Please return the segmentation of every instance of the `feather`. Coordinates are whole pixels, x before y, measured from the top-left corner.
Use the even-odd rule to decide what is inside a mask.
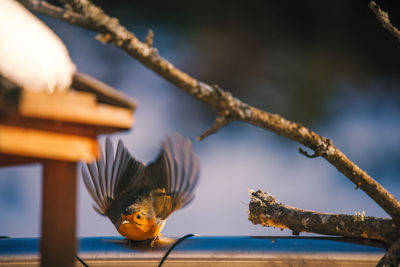
[[[82,166],[81,172],[82,170],[82,175],[84,183],[88,191],[92,198],[95,202],[97,206],[94,206],[96,211],[97,211],[101,214],[103,214],[100,210],[101,202],[97,196],[97,194],[92,182],[91,178],[89,178],[89,174],[87,168],[83,168]]]
[[[133,157],[130,154],[124,146],[122,141],[119,142],[117,150],[117,154],[120,154],[120,157],[118,157],[118,161],[115,159],[113,169],[117,171],[116,174],[114,193],[115,197],[116,196],[124,192],[128,192],[136,187],[136,188],[143,184],[144,180],[143,179],[143,172],[146,166],[142,162],[138,161]]]
[[[103,156],[102,156],[96,161],[96,165],[98,173],[98,178],[100,190],[100,192],[102,199],[102,208],[105,209],[106,209],[107,203],[107,199],[105,183],[105,162]]]
[[[169,209],[166,214],[163,214],[164,219],[172,213],[172,212],[185,206],[193,200],[194,196],[193,190],[197,184],[199,175],[199,161],[196,155],[194,154],[192,144],[188,139],[184,139],[181,135],[175,135],[174,138],[167,137],[163,143],[160,153],[156,160],[148,165],[145,171],[145,175],[146,183],[153,189],[164,189],[166,193],[171,197],[171,204]],[[155,210],[160,210],[157,206]]]
[[[95,163],[87,164],[87,169],[82,166],[82,175],[84,183],[88,191],[95,203],[94,208],[97,212],[103,215],[108,215],[109,208],[111,207],[114,200],[120,195],[140,187],[143,183],[143,173],[145,165],[132,157],[120,139],[115,157],[111,141],[107,137],[105,147],[105,161],[102,153],[101,157]]]
[[[98,205],[99,209],[103,209],[103,205],[104,201],[103,196],[101,193],[101,189],[99,183],[99,177],[98,172],[96,166],[96,164],[92,163],[91,164],[87,164],[87,168],[88,168],[91,180],[94,186],[95,192],[98,199],[99,200]]]
[[[105,153],[106,160],[105,169],[105,183],[107,191],[106,192],[107,196],[111,198],[113,197],[113,194],[111,190],[112,175],[112,171],[114,159],[114,152],[112,143],[109,138],[106,138]]]

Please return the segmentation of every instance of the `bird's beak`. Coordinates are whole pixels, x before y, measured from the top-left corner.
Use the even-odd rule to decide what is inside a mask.
[[[126,224],[131,223],[127,220],[123,220],[121,224],[124,225],[122,224]]]

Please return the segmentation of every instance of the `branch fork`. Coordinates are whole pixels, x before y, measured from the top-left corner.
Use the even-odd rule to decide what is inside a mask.
[[[217,86],[211,86],[192,77],[179,69],[158,54],[158,50],[152,47],[154,36],[149,33],[145,42],[141,42],[134,34],[121,25],[117,19],[109,16],[101,9],[88,0],[59,0],[67,5],[67,10],[50,4],[45,1],[33,0],[17,0],[32,10],[94,31],[99,34],[98,39],[103,42],[110,43],[118,47],[167,80],[195,98],[213,107],[217,113],[217,117],[213,126],[197,138],[201,140],[214,133],[234,120],[241,121],[266,129],[304,145],[315,152],[310,155],[301,148],[299,152],[308,157],[323,157],[334,166],[358,187],[366,193],[393,218],[393,222],[379,221],[385,229],[389,224],[399,230],[400,225],[400,202],[382,186],[343,154],[329,139],[325,138],[297,123],[287,120],[279,115],[260,110],[241,101]],[[400,41],[400,31],[390,23],[388,14],[380,9],[372,0],[369,6],[374,12],[384,28]],[[399,261],[400,237],[393,242],[384,258],[381,266],[387,263],[391,264]],[[309,229],[300,227],[290,226],[294,233]],[[318,215],[322,223],[330,218],[335,218],[325,215]],[[366,231],[364,235],[378,237],[375,230],[374,235]],[[270,206],[286,208],[276,203]],[[365,229],[365,220],[370,217],[365,217],[363,223]],[[398,232],[392,237],[399,237]],[[280,221],[272,220],[275,224]],[[384,238],[384,233],[380,234]],[[362,237],[361,233],[357,233]]]
[[[165,59],[158,55],[157,50],[138,40],[135,35],[120,24],[118,20],[109,16],[88,0],[61,0],[65,3],[69,4],[74,11],[69,17],[63,15],[66,11],[61,8],[48,4],[44,5],[40,0],[19,0],[33,10],[89,29],[104,35],[109,33],[109,41],[126,52],[149,68],[197,99],[213,107],[217,112],[218,116],[214,125],[198,138],[201,139],[217,131],[222,127],[234,120],[246,122],[271,131],[305,145],[327,160],[341,172],[363,190],[383,208],[393,219],[396,224],[400,227],[400,202],[391,194],[364,171],[351,161],[337,148],[325,138],[297,123],[285,119],[277,114],[272,114],[244,103],[218,87],[209,85],[198,80],[178,69]]]

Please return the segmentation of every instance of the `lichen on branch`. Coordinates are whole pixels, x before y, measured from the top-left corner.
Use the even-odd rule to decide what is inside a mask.
[[[307,232],[326,235],[330,235],[357,238],[381,240],[391,244],[396,238],[400,237],[400,232],[392,220],[388,219],[365,216],[360,214],[354,215],[336,214],[322,213],[314,211],[304,210],[286,205],[277,202],[275,198],[271,195],[258,190],[250,192],[251,200],[249,204],[249,220],[254,224],[259,224],[263,226],[274,227],[292,230],[293,234],[297,235],[301,232]]]
[[[398,238],[389,248],[385,254],[381,259],[380,262],[375,266],[379,267],[398,266],[399,266],[400,262],[400,238]]]

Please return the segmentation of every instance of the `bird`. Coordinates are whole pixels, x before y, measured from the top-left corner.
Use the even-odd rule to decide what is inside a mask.
[[[94,202],[93,208],[100,214],[109,218],[119,233],[128,240],[139,241],[151,240],[153,242],[158,240],[167,218],[171,213],[188,205],[194,199],[194,190],[199,181],[200,165],[198,156],[193,151],[193,147],[190,140],[177,134],[173,137],[168,136],[162,141],[160,151],[156,159],[147,165],[135,159],[129,152],[121,139],[118,143],[115,156],[112,143],[108,137],[105,143],[105,157],[101,156],[98,160],[92,163],[86,164],[87,168],[82,167],[82,177],[85,185]]]

